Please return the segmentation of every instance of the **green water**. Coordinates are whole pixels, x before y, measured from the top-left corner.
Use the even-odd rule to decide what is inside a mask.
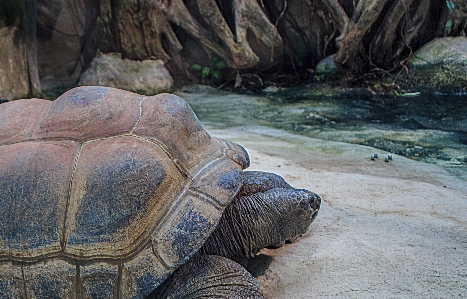
[[[215,128],[221,128],[254,125],[268,126],[315,138],[370,146],[421,161],[446,166],[456,172],[467,172],[467,96],[450,96],[384,97],[373,96],[357,97],[326,97],[309,95],[306,89],[291,89],[286,91],[264,95],[227,94],[212,91],[203,93],[182,93],[181,96],[188,100],[193,109],[203,123]]]

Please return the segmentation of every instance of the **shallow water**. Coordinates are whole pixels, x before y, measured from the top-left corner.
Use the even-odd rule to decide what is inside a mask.
[[[296,96],[293,92],[269,97],[270,104],[266,110],[261,111],[256,115],[268,121],[273,125],[294,132],[312,137],[367,145],[416,159],[431,162],[441,162],[453,165],[465,165],[467,161],[467,97],[428,96],[384,98],[374,97],[361,99],[349,98],[324,98]]]
[[[302,88],[261,95],[229,94],[216,92],[179,94],[186,98],[202,122],[214,128],[220,128],[250,125],[260,125],[283,129],[290,132],[320,139],[366,145],[421,161],[441,165],[464,177],[467,173],[467,96],[380,97],[376,96],[357,97],[353,96],[335,97],[326,97],[310,95],[306,88]]]

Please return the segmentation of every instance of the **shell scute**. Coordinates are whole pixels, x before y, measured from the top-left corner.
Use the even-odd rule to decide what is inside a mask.
[[[21,269],[20,267],[16,267],[10,262],[4,262],[0,264],[0,299],[19,299],[24,298],[23,279]]]
[[[204,198],[199,194],[185,193],[180,200],[180,206],[165,224],[163,229],[153,237],[153,246],[155,251],[158,256],[168,267],[173,269],[181,265],[199,249],[218,223],[221,213],[220,209],[213,203],[209,202],[209,198]]]
[[[96,263],[90,265],[80,266],[80,271],[81,293],[83,299],[91,299],[98,298],[103,299],[107,298],[109,299],[118,298],[118,265],[105,263]]]
[[[49,105],[41,117],[32,134],[32,139],[47,138],[66,138],[82,140],[98,138],[130,131],[138,119],[139,113],[139,103],[144,97],[130,92],[104,87],[93,86],[91,87],[79,87],[66,92]]]
[[[205,194],[217,202],[220,207],[223,208],[231,201],[238,191],[242,181],[241,171],[238,166],[235,166],[229,158],[220,158],[213,161],[198,173],[191,184],[189,189]]]
[[[52,259],[42,263],[21,266],[24,274],[24,280],[26,296],[23,298],[75,298],[76,278],[76,266],[65,261],[56,259]]]
[[[66,252],[78,254],[113,256],[119,256],[135,249],[140,241],[150,237],[151,232],[164,216],[168,207],[176,196],[183,188],[186,180],[164,151],[150,142],[130,136],[124,136],[117,138],[111,138],[87,143],[82,147],[73,180],[66,227],[67,235],[67,241]]]
[[[181,165],[190,172],[202,160],[213,153],[218,147],[211,137],[203,128],[188,104],[182,99],[174,95],[164,94],[160,94],[146,99],[142,102],[141,107],[142,114],[139,123],[132,132],[135,134],[156,139],[167,147],[167,149]]]
[[[51,103],[50,101],[41,99],[30,99],[26,100],[22,100],[9,102],[2,104],[0,111],[0,128],[8,128],[6,129],[0,130],[0,145],[5,144],[28,140],[31,136],[37,122],[40,118],[43,112]]]
[[[47,141],[38,146],[35,142],[26,142],[0,147],[0,205],[0,221],[1,225],[0,234],[0,259],[10,255],[32,257],[47,253],[61,251],[59,238],[63,227],[65,209],[73,161],[77,147],[76,143],[64,141]]]
[[[143,298],[148,295],[172,273],[173,269],[169,269],[164,265],[161,262],[153,253],[153,249],[149,246],[141,250],[140,254],[133,259],[130,260],[123,265],[122,274],[122,286],[121,288],[122,298]]]

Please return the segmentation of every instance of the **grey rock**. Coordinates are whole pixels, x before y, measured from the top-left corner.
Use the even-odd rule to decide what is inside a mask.
[[[318,63],[315,68],[315,73],[318,74],[327,74],[325,75],[335,74],[338,72],[338,68],[337,67],[334,63],[333,59],[333,55],[331,55],[326,57],[319,62]]]
[[[128,59],[122,59],[119,53],[99,54],[92,62],[91,65],[82,75],[78,84],[84,86],[99,85],[109,87],[114,87],[134,92],[141,94],[150,95],[168,91],[173,87],[173,79],[164,64],[163,60],[150,60],[136,61]]]
[[[280,88],[276,86],[272,85],[271,85],[267,87],[262,90],[262,92],[267,94],[270,93],[275,93],[280,91]]]
[[[425,45],[414,54],[408,65],[410,78],[413,83],[423,89],[435,92],[446,93],[462,93],[467,92],[467,37],[446,37],[444,38],[437,38]]]

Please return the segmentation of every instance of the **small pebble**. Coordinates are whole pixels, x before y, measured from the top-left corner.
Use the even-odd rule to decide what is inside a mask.
[[[384,161],[386,162],[389,162],[389,158],[387,157],[386,156]]]
[[[378,157],[378,153],[376,153],[372,156],[374,156],[374,158],[378,159],[379,155]]]
[[[371,155],[370,158],[371,160],[375,160],[375,156],[373,155]]]
[[[393,160],[393,158],[392,154],[388,154],[387,158],[390,160]]]

